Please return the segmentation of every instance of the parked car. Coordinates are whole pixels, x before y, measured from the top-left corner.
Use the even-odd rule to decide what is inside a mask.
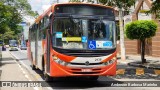
[[[20,48],[22,50],[27,50],[27,47],[25,45],[21,45]]]

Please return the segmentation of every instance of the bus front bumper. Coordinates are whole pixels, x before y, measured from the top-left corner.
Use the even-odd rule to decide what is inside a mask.
[[[112,76],[116,75],[116,67],[117,61],[116,61],[109,65],[101,67],[87,68],[78,68],[68,67],[60,65],[57,63],[53,61],[52,60],[50,67],[50,76],[55,77],[61,77],[76,76]]]

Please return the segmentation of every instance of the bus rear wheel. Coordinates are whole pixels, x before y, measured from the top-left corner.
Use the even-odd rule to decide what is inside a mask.
[[[33,63],[31,66],[32,70],[36,70],[36,67]]]

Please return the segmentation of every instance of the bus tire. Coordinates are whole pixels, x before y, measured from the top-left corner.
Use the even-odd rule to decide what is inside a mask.
[[[31,63],[32,65],[31,66],[32,70],[36,70],[36,66],[33,64],[33,60],[32,51],[31,53]]]
[[[52,80],[52,76],[51,78],[48,74],[44,73],[43,77],[44,75],[43,79],[47,82],[53,81]]]
[[[32,70],[36,70],[36,66],[33,64],[31,65],[32,69]]]
[[[45,70],[44,61],[44,54],[42,57],[42,72],[46,71]]]
[[[47,82],[48,82],[52,81],[52,77],[51,77],[47,74],[45,70],[45,66],[44,63],[41,65],[43,65],[42,69],[43,67],[42,73],[43,71],[43,79]],[[44,61],[44,60],[43,59],[43,61]]]

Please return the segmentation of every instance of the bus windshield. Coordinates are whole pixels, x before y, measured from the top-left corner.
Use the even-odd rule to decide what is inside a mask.
[[[115,48],[116,46],[115,40],[116,42],[115,35],[115,23],[114,21],[110,21],[106,19],[100,18],[55,18],[53,22],[52,42],[54,48],[55,47],[66,49],[91,49],[95,50],[100,49],[108,49]]]

